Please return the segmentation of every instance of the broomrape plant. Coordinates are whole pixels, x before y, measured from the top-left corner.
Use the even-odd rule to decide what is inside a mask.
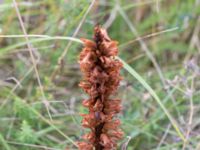
[[[78,146],[80,150],[113,150],[117,148],[117,141],[122,138],[123,132],[118,128],[120,124],[120,120],[115,118],[115,115],[121,111],[120,99],[111,99],[110,96],[114,94],[116,91],[122,78],[120,75],[120,70],[122,67],[122,63],[118,60],[115,59],[115,57],[118,53],[117,42],[111,40],[107,34],[106,30],[100,27],[101,26],[96,26],[94,30],[94,40],[82,39],[85,46],[80,54],[79,63],[80,63],[80,67],[84,77],[83,81],[80,82],[80,87],[89,95],[89,99],[82,101],[83,106],[88,108],[89,112],[88,114],[82,114],[83,119],[82,122],[82,126],[91,130],[89,133],[84,135],[82,142],[78,142]]]

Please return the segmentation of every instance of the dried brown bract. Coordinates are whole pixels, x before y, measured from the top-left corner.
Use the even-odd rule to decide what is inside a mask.
[[[96,26],[94,30],[94,42],[86,39],[82,39],[85,46],[81,52],[79,61],[81,70],[83,72],[84,78],[80,85],[81,88],[91,97],[88,99],[83,101],[83,106],[87,107],[89,111],[89,114],[82,114],[83,118],[82,122],[82,126],[86,128],[90,128],[91,132],[83,136],[84,142],[78,142],[79,150],[115,150],[117,147],[117,141],[122,138],[123,132],[118,128],[121,122],[117,119],[113,117],[121,111],[120,99],[111,99],[110,96],[115,93],[118,87],[120,80],[122,79],[120,75],[120,70],[122,66],[122,63],[114,58],[118,53],[118,49],[117,46],[118,42],[111,40],[107,34],[106,30]]]

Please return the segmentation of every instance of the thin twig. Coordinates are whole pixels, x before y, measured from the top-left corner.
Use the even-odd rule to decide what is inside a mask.
[[[166,138],[169,132],[170,127],[171,129],[171,125],[170,123],[167,127],[167,128],[159,143],[156,149],[157,150],[159,150],[162,145],[164,142],[164,141]]]
[[[47,110],[49,116],[51,120],[52,120],[52,119],[49,109],[49,104],[45,96],[44,91],[40,78],[39,73],[37,69],[37,64],[34,57],[33,52],[33,50],[30,42],[29,41],[28,35],[25,28],[20,12],[16,2],[16,0],[13,0],[13,3],[18,17],[20,24],[22,30],[25,37],[26,43],[27,43],[27,47],[28,47],[31,59],[35,72],[36,76],[39,86],[43,99],[44,100],[42,100]]]
[[[189,98],[190,102],[190,107],[189,118],[188,123],[187,130],[185,138],[187,140],[185,140],[183,145],[182,150],[185,150],[188,143],[189,138],[191,131],[193,119],[194,111],[193,97],[194,83],[194,77],[195,79],[194,75],[191,82],[191,87],[190,88],[192,92],[192,93]]]
[[[6,98],[0,106],[0,110],[3,108],[9,99],[12,94],[13,96],[13,93],[18,87],[27,76],[31,73],[34,68],[32,66],[26,73],[19,81],[20,84],[16,84],[9,93]]]
[[[51,76],[51,79],[54,79],[55,76],[62,65],[63,64],[63,60],[68,51],[68,50],[70,47],[72,43],[71,40],[67,45],[60,57],[58,59],[57,65],[58,64],[53,72]],[[86,12],[83,16],[80,22],[79,22],[78,26],[72,36],[72,38],[76,37],[76,36],[78,33],[88,14],[92,8],[95,3],[95,0],[93,0],[89,6]]]
[[[8,81],[13,80],[21,89],[22,87],[22,86],[19,81],[19,80],[14,77],[9,77],[5,80]]]
[[[153,33],[143,36],[137,38],[133,40],[129,41],[126,43],[120,45],[119,47],[123,47],[129,44],[131,44],[140,40],[143,40],[151,37],[160,35],[164,33],[171,32],[179,29],[179,27],[176,27],[172,28],[160,31]]]

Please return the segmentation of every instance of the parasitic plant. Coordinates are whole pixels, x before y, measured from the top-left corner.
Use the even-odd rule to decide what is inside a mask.
[[[123,64],[118,60],[114,58],[118,53],[117,42],[111,40],[107,34],[106,30],[100,27],[101,26],[96,26],[94,30],[94,40],[82,39],[85,46],[80,54],[79,63],[80,63],[80,67],[84,77],[83,81],[78,85],[89,95],[89,99],[83,100],[82,105],[88,108],[89,112],[88,114],[82,114],[83,119],[82,122],[82,126],[91,130],[89,133],[83,136],[84,141],[78,142],[78,146],[80,150],[113,150],[117,149],[117,141],[122,138],[123,132],[119,128],[120,123],[119,119],[115,118],[116,114],[121,111],[120,99],[111,99],[111,95],[115,93],[119,85],[119,83],[122,78],[120,75],[120,70]]]

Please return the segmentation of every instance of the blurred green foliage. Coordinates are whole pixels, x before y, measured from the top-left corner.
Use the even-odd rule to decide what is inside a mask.
[[[137,71],[142,78],[148,83],[161,100],[165,107],[175,119],[180,130],[188,141],[184,143],[180,138],[174,129],[163,111],[140,82],[136,81],[134,77],[123,69],[122,74],[124,78],[119,88],[119,92],[115,95],[122,99],[123,111],[119,116],[122,122],[121,127],[125,133],[124,139],[119,143],[119,147],[126,143],[128,135],[131,139],[127,146],[127,150],[172,150],[170,149],[179,150],[183,149],[187,150],[196,150],[200,149],[199,136],[200,129],[199,108],[199,93],[200,89],[199,78],[200,71],[199,67],[200,39],[200,0],[112,0],[108,1],[104,0],[98,0],[87,15],[79,30],[74,38],[87,38],[92,39],[94,25],[99,24],[106,27],[110,36],[119,42],[120,57],[128,64]],[[40,0],[36,1],[32,0],[18,0],[18,5],[24,24],[29,35],[48,35],[52,37],[51,40],[38,37],[29,37],[32,46],[35,59],[45,95],[45,100],[42,95],[29,53],[26,44],[25,38],[18,36],[23,35],[17,15],[11,0],[3,0],[0,4],[0,120],[0,150],[36,150],[41,149],[64,150],[66,147],[70,149],[76,149],[74,142],[80,140],[83,133],[87,131],[81,127],[81,117],[78,115],[86,111],[81,105],[81,101],[87,97],[78,86],[81,76],[77,60],[82,46],[76,42],[72,42],[68,49],[61,66],[58,65],[58,61],[62,54],[66,50],[69,40],[61,40],[55,37],[72,37],[91,4],[91,0]],[[159,72],[139,41],[138,37],[153,56],[162,72],[163,82],[158,73]],[[123,11],[132,25],[128,25],[126,20],[119,12],[119,8]],[[52,121],[49,117],[46,107],[44,103],[46,100],[52,117]],[[130,26],[136,29],[138,36],[131,31]],[[192,122],[189,126],[190,115],[193,107]],[[16,37],[1,37],[7,35]]]

